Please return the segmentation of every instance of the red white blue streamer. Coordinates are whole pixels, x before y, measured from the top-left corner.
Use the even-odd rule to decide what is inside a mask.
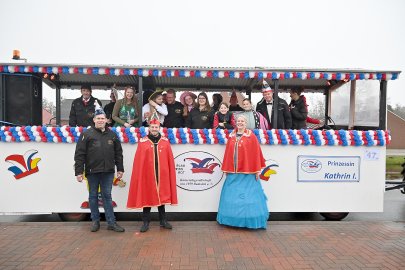
[[[260,130],[258,129],[253,131],[261,145],[295,145],[336,146],[383,146],[389,144],[391,140],[390,131],[378,130],[370,130],[366,131],[352,130],[307,130],[303,129],[297,130],[284,130],[280,129],[266,130]],[[28,126],[16,127],[2,126],[0,129],[0,142],[37,142],[60,143],[72,143],[77,142],[80,136],[86,129],[85,127],[71,127],[67,126],[57,127],[35,126]],[[161,133],[168,138],[171,144],[215,144],[226,145],[231,130],[215,129],[161,128]],[[137,144],[140,138],[145,137],[148,133],[148,128],[145,127],[137,128],[114,127],[110,129],[116,133],[120,141],[124,143]]]
[[[111,75],[115,76],[134,75],[144,77],[148,77],[152,76],[159,77],[176,77],[215,78],[266,79],[278,79],[282,80],[287,79],[296,78],[304,80],[311,79],[342,80],[396,80],[400,74],[396,73],[388,73],[376,72],[372,73],[362,72],[307,72],[272,71],[252,70],[247,71],[233,70],[211,70],[184,68],[175,68],[171,69],[165,68],[143,68],[109,67],[89,67],[67,66],[50,66],[28,65],[17,65],[10,64],[6,65],[0,65],[0,73],[31,73],[66,74]]]

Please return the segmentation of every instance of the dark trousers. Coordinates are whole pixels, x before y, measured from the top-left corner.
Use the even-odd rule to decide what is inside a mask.
[[[142,216],[142,220],[145,222],[150,222],[150,217],[151,207],[144,207],[143,210]],[[165,205],[160,205],[162,206],[158,206],[159,218],[159,219],[161,222],[166,220],[165,207]]]

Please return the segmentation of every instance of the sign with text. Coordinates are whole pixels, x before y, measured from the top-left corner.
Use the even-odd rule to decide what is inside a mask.
[[[175,161],[177,178],[177,186],[183,189],[191,191],[201,191],[209,189],[213,187],[219,183],[222,179],[224,175],[221,169],[221,163],[219,159],[213,155],[209,153],[201,151],[190,151],[181,154],[175,157]]]
[[[318,156],[302,155],[297,157],[297,181],[300,182],[360,182],[360,156]]]

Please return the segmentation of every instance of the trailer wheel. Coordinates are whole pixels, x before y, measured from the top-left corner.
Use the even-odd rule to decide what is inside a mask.
[[[339,221],[345,218],[349,213],[347,212],[333,212],[329,213],[320,213],[321,216],[325,218],[325,220],[335,221]]]
[[[87,213],[58,213],[59,216],[62,221],[73,221],[75,222],[87,220],[89,218],[89,214]]]

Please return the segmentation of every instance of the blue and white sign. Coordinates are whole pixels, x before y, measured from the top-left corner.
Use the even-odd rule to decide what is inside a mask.
[[[297,181],[300,182],[360,182],[360,156],[318,156],[300,155],[297,159]]]

